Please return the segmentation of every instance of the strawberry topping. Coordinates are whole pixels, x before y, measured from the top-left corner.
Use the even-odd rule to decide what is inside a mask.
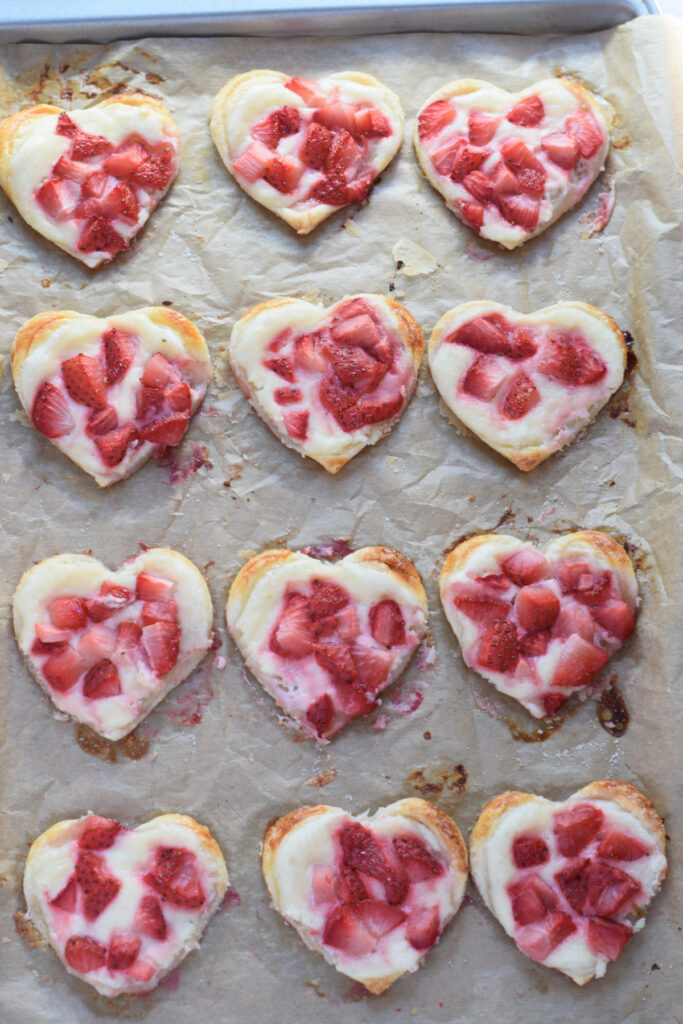
[[[542,922],[529,925],[517,940],[517,945],[532,960],[542,962],[547,959],[551,952],[569,936],[576,931],[576,926],[568,914],[561,912],[550,913]]]
[[[66,943],[64,951],[64,957],[69,967],[82,974],[104,967],[107,959],[107,948],[96,940],[88,936],[70,936]]]
[[[438,907],[417,907],[410,913],[406,930],[406,939],[413,948],[421,952],[431,948],[438,939],[440,931],[440,917]]]
[[[147,895],[142,897],[135,916],[135,927],[141,932],[151,938],[162,941],[167,937],[167,924],[159,901],[155,896]]]
[[[139,936],[135,935],[115,934],[110,943],[107,961],[107,966],[110,971],[126,970],[136,959],[139,953],[141,945],[141,940]]]
[[[44,382],[36,394],[31,412],[31,419],[35,427],[45,436],[52,439],[61,437],[69,433],[75,424],[71,415],[66,397],[60,388],[49,382]]]
[[[380,644],[389,648],[403,644],[405,640],[405,620],[399,605],[394,600],[384,600],[371,607],[369,614],[372,637]]]
[[[334,137],[332,132],[317,122],[310,122],[300,152],[300,158],[305,165],[315,170],[323,170],[326,166],[331,145]]]
[[[550,856],[548,846],[540,836],[525,835],[515,838],[512,847],[512,854],[515,865],[521,869],[540,865],[547,862]]]
[[[604,667],[608,659],[607,653],[597,646],[574,633],[567,640],[562,649],[558,659],[552,681],[552,686],[573,687],[584,686],[594,678]]]
[[[135,446],[140,440],[140,433],[134,424],[128,423],[104,435],[95,438],[94,442],[105,465],[109,467],[114,467],[120,464],[126,456],[130,447]]]
[[[106,253],[111,257],[121,250],[128,248],[128,244],[104,217],[96,216],[87,223],[80,236],[77,247],[80,252],[87,253],[101,252]]]
[[[85,677],[83,687],[83,696],[88,699],[100,699],[117,696],[122,692],[118,668],[108,659],[104,659],[89,669]]]
[[[190,851],[180,848],[163,847],[157,850],[153,869],[144,876],[144,881],[160,895],[163,900],[184,909],[198,909],[205,903],[206,899],[198,873],[195,855]]]
[[[601,358],[580,339],[562,335],[556,335],[550,339],[540,358],[538,366],[539,372],[568,386],[580,386],[595,383],[606,375],[607,367]]]
[[[540,395],[531,378],[525,374],[520,374],[513,381],[503,399],[501,410],[502,415],[509,419],[519,419],[528,414],[530,410],[536,406],[540,400]]]
[[[65,692],[73,688],[85,670],[85,662],[79,653],[72,648],[68,647],[64,649],[59,649],[49,654],[42,666],[42,673],[46,681],[51,688],[59,692]]]
[[[288,433],[294,440],[305,441],[308,433],[308,428],[309,412],[301,410],[286,412],[283,418],[284,426]]]
[[[92,852],[81,852],[78,857],[75,872],[76,881],[82,892],[82,899],[83,913],[86,920],[94,921],[116,897],[121,887],[121,882],[108,872],[104,859],[99,854]]]
[[[572,135],[564,132],[554,132],[541,139],[541,146],[551,161],[566,170],[571,170],[576,163],[579,153],[578,143]]]
[[[80,354],[63,361],[61,366],[62,377],[67,391],[73,400],[78,403],[96,409],[102,409],[106,404],[106,393],[103,367],[99,359],[95,357]]]
[[[495,134],[501,119],[500,117],[488,114],[478,111],[471,111],[468,117],[468,133],[470,142],[476,146],[484,146],[489,143]]]
[[[321,737],[329,730],[333,720],[334,712],[334,708],[331,697],[326,693],[310,704],[305,713],[305,718],[310,724],[318,736]]]
[[[423,881],[442,875],[444,871],[443,864],[427,850],[426,845],[415,835],[404,835],[393,837],[393,845],[397,855],[407,873],[411,883]]]
[[[497,360],[482,355],[475,358],[462,380],[462,390],[472,396],[486,402],[490,401],[495,397],[506,377],[506,373]]]
[[[534,873],[524,877],[519,881],[509,886],[508,890],[511,900],[513,917],[518,924],[525,926],[542,920],[557,908],[559,900],[553,889],[538,874]]]
[[[515,671],[519,658],[519,643],[515,626],[510,622],[497,619],[486,628],[481,637],[477,655],[477,663],[483,667],[496,672],[502,672]]]
[[[78,846],[85,850],[102,850],[111,847],[115,841],[117,836],[122,830],[121,823],[95,815],[89,815],[84,822],[78,841]]]
[[[559,616],[560,608],[560,603],[557,597],[547,586],[539,585],[531,585],[521,589],[516,597],[515,606],[519,623],[527,632],[536,632],[549,629],[553,626]]]
[[[456,110],[447,100],[437,100],[421,111],[418,118],[418,135],[421,140],[435,136],[456,118]]]
[[[554,817],[553,829],[559,852],[566,857],[575,857],[596,837],[603,825],[604,815],[600,809],[590,804],[577,804],[557,812]]]
[[[370,830],[356,821],[343,827],[339,835],[339,839],[343,854],[343,862],[348,866],[362,872],[384,883],[387,901],[392,905],[401,903],[407,894],[408,884],[404,878],[399,877],[391,870],[381,847]]]
[[[605,858],[632,862],[650,854],[650,847],[631,836],[626,835],[615,828],[607,830],[601,839],[597,851],[598,855]]]
[[[265,120],[252,127],[251,135],[272,149],[276,149],[281,138],[297,133],[300,129],[301,121],[299,110],[295,107],[285,106],[270,114]]]
[[[168,673],[176,665],[179,655],[181,634],[179,629],[174,623],[163,621],[158,621],[142,628],[142,646],[151,667],[158,676],[162,676]]]
[[[584,110],[578,110],[568,116],[565,123],[568,131],[576,140],[580,154],[586,158],[592,157],[602,145],[604,138],[601,128],[592,114]]]
[[[77,888],[75,877],[72,877],[67,884],[50,902],[50,906],[64,911],[68,913],[73,914],[76,908]]]
[[[48,613],[52,624],[57,627],[71,630],[83,628],[86,624],[87,620],[84,604],[80,599],[73,597],[58,597],[51,602],[48,608]]]
[[[119,381],[126,373],[133,361],[137,347],[137,341],[133,336],[114,327],[105,332],[102,339],[105,367],[105,381],[107,385],[111,385]]]
[[[545,111],[543,103],[538,95],[532,95],[525,98],[517,103],[509,112],[506,116],[507,121],[520,126],[530,127],[538,125],[545,118]]]
[[[624,924],[596,917],[589,918],[587,930],[587,943],[597,953],[612,961],[617,959],[625,946],[632,937],[633,933],[632,928]]]

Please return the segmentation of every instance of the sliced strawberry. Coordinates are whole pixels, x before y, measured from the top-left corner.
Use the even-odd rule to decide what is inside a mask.
[[[500,195],[498,199],[498,205],[505,219],[511,223],[521,227],[528,232],[534,231],[537,226],[540,212],[539,202],[529,195],[516,195],[510,196]]]
[[[59,135],[72,138],[78,134],[79,128],[66,112],[61,112],[58,118],[55,130],[56,134]]]
[[[560,912],[555,912],[539,923],[528,926],[516,941],[519,948],[531,959],[538,962],[542,962],[571,934],[576,931],[576,926],[568,914]]]
[[[570,134],[563,132],[554,132],[541,139],[540,145],[551,161],[566,170],[572,170],[578,158],[579,148],[576,139]]]
[[[169,412],[152,421],[141,428],[140,433],[141,438],[152,443],[173,446],[179,445],[189,425],[189,417],[188,413]]]
[[[627,913],[634,899],[641,891],[641,885],[627,873],[612,865],[593,861],[588,871],[588,882],[587,895],[583,911],[587,915],[594,915],[605,918]]]
[[[301,76],[296,76],[285,82],[285,87],[294,92],[302,98],[307,106],[312,107],[316,107],[323,106],[327,99],[326,94],[322,91],[317,82]]]
[[[303,657],[313,652],[316,646],[316,642],[313,634],[309,604],[307,598],[303,594],[295,593],[286,595],[283,611],[280,618],[271,636],[270,647],[275,653],[287,655],[294,658]]]
[[[356,132],[356,108],[353,103],[333,102],[328,102],[320,109],[316,110],[312,117],[314,121],[334,130],[342,129],[352,134]]]
[[[456,157],[462,150],[462,144],[466,144],[462,137],[456,138],[449,137],[442,144],[429,155],[429,157],[437,173],[446,177],[450,176]],[[470,170],[476,169],[472,167]]]
[[[295,107],[285,106],[270,114],[268,117],[251,128],[251,135],[272,149],[276,148],[281,138],[297,133],[300,129],[301,121],[299,110]]]
[[[133,182],[149,192],[160,191],[168,186],[174,173],[174,161],[172,149],[167,146],[160,152],[155,154],[133,171],[130,177]]]
[[[476,230],[480,230],[483,224],[484,218],[484,208],[480,203],[469,201],[457,200],[457,205],[464,221]]]
[[[328,365],[328,356],[322,340],[318,334],[305,334],[296,339],[293,349],[293,358],[295,367],[304,371],[314,373],[324,373]]]
[[[492,671],[505,673],[515,670],[519,659],[519,646],[516,628],[511,622],[495,620],[484,631],[479,642],[477,657],[477,664],[484,668]]]
[[[335,642],[326,643],[321,641],[317,646],[315,652],[315,658],[319,665],[336,681],[347,684],[353,684],[357,677],[357,671],[349,648],[343,644]]]
[[[506,372],[498,361],[483,355],[477,356],[467,371],[462,381],[462,388],[464,392],[487,403],[495,397],[506,377]]]
[[[346,682],[340,677],[333,677],[332,681],[339,706],[344,714],[350,718],[368,714],[377,707],[377,698],[364,688],[365,679],[356,677],[352,683]],[[357,673],[361,670],[357,668]]]
[[[372,169],[348,182],[347,187],[347,203],[359,202],[367,198],[369,194],[376,177],[376,172]]]
[[[611,576],[607,573],[595,574],[588,572],[580,576],[574,591],[574,598],[581,603],[593,607],[603,604],[608,599],[610,590]]]
[[[70,936],[65,944],[64,957],[68,966],[79,973],[84,974],[104,967],[107,959],[107,948],[92,937],[80,935],[82,936]]]
[[[510,613],[511,605],[505,601],[492,597],[478,589],[460,585],[452,597],[453,603],[458,610],[473,621],[481,625],[489,625],[496,620],[505,620]]]
[[[89,669],[85,677],[83,687],[83,696],[90,700],[98,700],[121,695],[122,689],[118,668],[108,659],[104,659]]]
[[[487,150],[482,148],[473,146],[463,139],[459,139],[453,153],[453,161],[451,166],[450,175],[451,180],[455,182],[460,182],[473,171],[477,170],[489,154]]]
[[[55,165],[53,170],[55,175],[60,179],[68,181],[73,185],[83,185],[91,177],[93,170],[92,165],[71,158],[66,156],[62,156]],[[72,189],[70,194],[75,194]],[[79,215],[77,210],[75,215]]]
[[[352,957],[361,957],[372,951],[377,944],[377,939],[363,926],[355,915],[353,906],[336,906],[327,917],[321,940],[323,944],[339,950]]]
[[[137,196],[133,188],[125,182],[118,182],[99,202],[99,212],[108,219],[115,220],[121,218],[133,224],[137,222],[140,210]]]
[[[149,158],[149,154],[143,145],[138,142],[134,142],[107,157],[102,164],[102,169],[109,174],[120,179],[128,178]]]
[[[418,117],[418,135],[421,141],[434,136],[455,119],[457,111],[448,101],[442,99],[434,102],[422,110]]]
[[[97,252],[106,253],[112,256],[120,250],[128,248],[128,242],[114,229],[109,221],[102,217],[97,216],[89,221],[81,233],[77,246],[79,252],[90,253]]]
[[[587,935],[588,945],[597,953],[612,961],[617,959],[625,946],[632,937],[633,931],[630,926],[620,923],[603,919],[598,917],[593,917],[588,920]]]
[[[406,639],[405,630],[405,620],[400,607],[394,600],[384,600],[372,606],[369,612],[369,618],[371,633],[373,637],[378,643],[390,648],[404,643]]]
[[[583,913],[583,909],[587,898],[588,888],[588,872],[591,861],[586,859],[574,863],[569,867],[555,874],[555,880],[570,906],[579,913]]]
[[[525,876],[519,881],[509,886],[508,891],[511,900],[513,917],[518,924],[525,926],[542,920],[557,908],[558,900],[554,891],[537,873]]]
[[[363,312],[353,316],[343,318],[329,329],[332,337],[335,341],[343,342],[348,346],[361,346],[371,350],[375,349],[380,341],[380,332],[377,325],[369,314]]]
[[[516,837],[512,845],[512,853],[513,861],[518,868],[523,869],[548,862],[550,854],[548,846],[540,836],[528,835]]]
[[[104,409],[98,410],[94,410],[89,414],[85,429],[86,435],[93,438],[113,432],[118,426],[118,418],[116,410],[113,406],[107,405]]]
[[[444,871],[444,865],[429,852],[423,841],[415,835],[400,835],[393,838],[392,842],[397,855],[408,875],[411,882],[422,881],[442,875]]]
[[[334,869],[328,864],[317,864],[313,866],[311,874],[311,886],[313,899],[313,903],[317,906],[336,901],[337,892],[336,894],[335,874]],[[346,900],[343,902],[353,902]]]
[[[554,814],[553,829],[559,852],[566,857],[573,857],[578,855],[597,835],[603,825],[604,815],[600,809],[590,804],[575,804]]]
[[[90,664],[109,658],[116,648],[116,637],[112,629],[103,624],[95,624],[84,631],[78,642],[78,653]]]
[[[405,921],[406,913],[396,906],[380,900],[365,900],[355,904],[353,908],[353,914],[363,927],[378,941]]]
[[[102,409],[106,404],[106,395],[103,366],[101,362],[97,357],[78,354],[62,362],[61,369],[62,377],[67,391],[75,402],[88,406],[94,409]]]
[[[435,944],[439,936],[441,924],[438,907],[417,907],[412,910],[409,916],[405,935],[407,942],[420,952],[425,951]]]
[[[346,180],[343,174],[339,172],[334,172],[324,176],[315,186],[311,192],[310,197],[318,202],[333,206],[341,206],[347,204],[349,200]]]
[[[545,175],[535,170],[523,168],[518,171],[517,176],[522,191],[529,195],[538,199],[542,197],[545,190]]]
[[[190,413],[192,406],[192,393],[189,385],[183,381],[176,384],[169,388],[165,393],[165,399],[170,409],[179,413]]]
[[[651,852],[651,848],[632,836],[626,835],[615,828],[611,828],[606,831],[599,844],[597,854],[603,857],[630,862],[640,859]]]
[[[252,142],[234,162],[232,166],[233,173],[243,178],[248,182],[252,183],[261,178],[265,169],[272,159],[272,151],[260,141],[256,140]]]
[[[519,374],[512,382],[503,399],[501,407],[501,414],[508,419],[521,419],[531,411],[540,401],[540,395],[532,379],[527,374]]]
[[[365,693],[375,695],[384,687],[394,662],[394,656],[390,649],[371,647],[367,642],[359,641],[352,646],[352,655],[357,675],[354,685]]]
[[[305,441],[308,433],[308,428],[309,412],[298,410],[296,411],[290,411],[284,414],[283,421],[286,430],[293,439],[301,441]]]
[[[71,149],[72,154],[75,159],[83,160],[111,151],[111,144],[105,137],[94,135],[79,131],[73,138]]]
[[[367,351],[359,346],[346,346],[331,344],[328,349],[334,371],[340,380],[351,387],[357,392],[362,393],[373,390],[385,375],[388,369],[386,364],[373,358]]]
[[[470,142],[476,146],[485,146],[494,136],[500,122],[501,118],[497,116],[488,114],[476,110],[469,113],[468,120],[468,133]]]
[[[42,666],[42,672],[46,681],[51,688],[59,692],[66,692],[74,686],[85,670],[85,662],[79,653],[72,648],[68,647],[64,649],[58,649],[49,654]]]
[[[35,199],[49,218],[58,222],[64,221],[71,216],[80,196],[80,191],[77,183],[59,178],[53,178],[44,183],[35,193]]]
[[[385,886],[387,901],[393,905],[400,904],[406,896],[408,889],[408,881],[391,870],[381,847],[369,829],[357,822],[353,822],[343,827],[338,835],[343,854],[343,862],[348,866],[375,878]]]
[[[402,394],[398,394],[391,398],[374,398],[365,395],[360,401],[357,412],[360,420],[358,425],[363,426],[383,422],[397,416],[404,407],[404,398]],[[357,411],[352,410],[348,415],[342,414],[342,425],[346,430],[356,429],[357,417],[353,414]]]
[[[147,895],[141,899],[136,912],[134,924],[139,931],[151,938],[162,941],[167,937],[167,926],[159,900],[155,896]]]
[[[500,146],[500,151],[506,163],[516,172],[522,169],[533,170],[545,176],[545,170],[542,163],[538,160],[530,148],[522,140],[512,137],[504,139]]]
[[[475,170],[470,173],[463,179],[462,184],[478,202],[485,204],[492,200],[494,194],[493,185],[490,179],[481,171]]]
[[[510,343],[505,333],[496,319],[491,317],[477,317],[464,324],[446,339],[489,355],[507,355],[510,349]]]
[[[164,405],[164,393],[161,389],[148,387],[142,385],[135,391],[136,407],[136,418],[140,420],[147,420],[151,414],[158,412]]]
[[[133,423],[128,423],[107,434],[94,439],[95,444],[105,465],[112,467],[119,465],[126,456],[130,447],[137,444],[140,440],[140,433]]]
[[[332,700],[329,694],[325,693],[320,697],[309,705],[305,713],[305,718],[313,728],[317,735],[321,737],[328,732],[332,724],[334,715],[334,708]]]
[[[520,626],[527,631],[532,633],[549,629],[555,624],[560,612],[560,604],[558,598],[547,586],[539,585],[530,585],[522,588],[517,595],[515,603],[515,608]]]
[[[119,822],[92,814],[86,818],[78,839],[78,845],[80,849],[89,850],[102,850],[111,847],[114,843],[118,834],[124,829]]]
[[[151,667],[158,676],[162,676],[168,673],[176,665],[179,655],[181,632],[175,624],[168,622],[160,621],[147,626],[142,629],[142,646]]]
[[[53,899],[49,901],[51,907],[63,910],[68,913],[73,914],[76,908],[77,887],[75,877],[72,876],[66,885]]]
[[[557,662],[551,685],[566,687],[578,687],[586,685],[603,669],[608,659],[607,653],[577,634],[573,634],[564,643]]]
[[[175,592],[176,584],[172,581],[163,577],[150,573],[143,572],[138,575],[136,579],[135,595],[137,600],[148,601],[167,601],[171,600]]]
[[[550,338],[541,355],[538,365],[539,372],[568,386],[583,386],[595,383],[606,375],[607,367],[601,358],[580,338],[559,334]]]
[[[302,392],[297,388],[279,388],[274,391],[273,396],[274,400],[277,404],[286,406],[287,405],[295,404],[301,401],[303,397]]]
[[[310,122],[307,128],[305,137],[299,153],[300,160],[307,166],[315,170],[321,170],[325,168],[333,138],[333,133],[322,125],[315,122]]]
[[[561,694],[544,694],[542,699],[544,710],[546,716],[554,716],[566,701],[567,697]],[[543,650],[539,653],[545,653]]]
[[[622,642],[632,634],[635,627],[635,617],[627,605],[621,601],[611,601],[607,604],[594,609],[593,614],[598,623],[616,639]]]
[[[517,586],[522,587],[539,581],[545,578],[549,572],[549,565],[544,555],[533,547],[523,547],[502,560],[501,565],[503,571]]]
[[[538,632],[524,634],[519,639],[520,651],[525,658],[539,657],[546,653],[551,637],[550,631],[536,631]],[[564,698],[560,698],[560,703],[563,703]]]
[[[141,376],[141,384],[146,387],[160,389],[164,392],[181,381],[181,374],[176,365],[158,352],[149,359]]]
[[[581,155],[586,158],[590,158],[598,151],[604,140],[603,132],[593,115],[586,110],[577,110],[567,117],[565,123],[568,131],[576,140]]]
[[[38,431],[47,437],[52,439],[64,436],[70,432],[74,425],[74,421],[69,409],[68,402],[61,388],[47,381],[39,387],[31,412],[31,420]]]
[[[575,561],[561,561],[554,564],[553,569],[553,573],[558,580],[562,589],[565,594],[575,591],[579,584],[581,577],[591,573],[590,567],[587,562]]]
[[[521,187],[517,177],[510,168],[506,166],[504,162],[500,162],[496,167],[491,177],[493,191],[495,197],[520,195]]]
[[[595,636],[595,624],[590,614],[582,607],[572,604],[563,604],[558,618],[553,629],[553,636],[566,637],[576,634],[592,644]]]
[[[107,385],[111,385],[119,381],[126,373],[133,361],[137,348],[137,342],[133,335],[114,327],[103,333],[102,341],[105,369],[105,381]]]
[[[352,177],[362,161],[363,152],[361,148],[351,135],[344,130],[334,133],[328,154],[326,166],[329,173],[340,173],[351,172],[345,176]]]
[[[87,619],[83,601],[77,598],[67,596],[55,598],[48,607],[48,614],[53,625],[59,628],[74,630],[82,628],[86,625]]]
[[[178,622],[178,610],[176,602],[172,601],[163,601],[145,602],[142,606],[140,614],[140,620],[143,626],[152,624],[153,622],[160,621]]]
[[[357,136],[376,137],[389,137],[392,133],[391,124],[385,115],[378,108],[363,108],[355,112],[355,133]]]
[[[118,623],[116,637],[116,645],[122,650],[129,652],[135,650],[140,642],[142,635],[142,630],[139,624],[129,620]]]
[[[166,901],[184,909],[198,909],[205,903],[206,899],[199,876],[195,854],[185,849],[162,847],[157,850],[153,869],[144,876],[144,881],[158,893]]]
[[[82,904],[84,917],[90,921],[95,920],[116,897],[121,887],[121,882],[108,871],[105,860],[98,854],[93,852],[80,852],[76,863],[75,877],[83,895]]]
[[[293,359],[291,355],[286,356],[278,356],[270,357],[264,360],[264,366],[283,379],[289,382],[294,382],[295,378],[294,372]]]
[[[545,111],[543,103],[539,96],[534,94],[534,95],[526,97],[517,103],[509,112],[506,116],[507,120],[514,124],[526,127],[530,127],[538,125],[545,118]]]
[[[296,187],[304,171],[303,165],[296,159],[284,157],[273,157],[263,171],[263,179],[275,189],[284,194],[291,193]]]
[[[322,619],[338,611],[348,605],[350,599],[347,593],[338,585],[321,579],[312,579],[312,593],[309,600],[310,614],[313,621]]]
[[[364,884],[356,870],[343,863],[342,863],[336,885],[336,897],[341,900],[344,904],[355,904],[370,898]]]
[[[139,953],[141,945],[141,939],[138,935],[117,934],[112,937],[110,944],[107,961],[107,966],[110,971],[126,970],[135,960]]]
[[[62,645],[71,639],[71,630],[57,627],[50,623],[38,623],[35,628],[36,635],[41,643],[45,645]]]
[[[353,605],[348,604],[336,613],[334,617],[335,623],[335,629],[338,635],[342,640],[349,641],[353,640],[360,634],[360,628],[356,611]]]
[[[100,171],[95,171],[89,175],[83,184],[82,189],[83,196],[94,198],[100,198],[104,195],[110,177],[104,172]]]

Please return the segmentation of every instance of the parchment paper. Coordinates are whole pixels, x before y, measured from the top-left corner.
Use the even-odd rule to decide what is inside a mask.
[[[179,179],[131,252],[94,274],[31,232],[3,196],[0,253],[3,354],[23,320],[45,308],[69,308],[98,315],[168,301],[199,324],[211,348],[218,376],[182,448],[186,462],[201,445],[211,463],[173,484],[173,468],[149,464],[131,479],[103,492],[25,423],[7,370],[0,395],[4,446],[0,483],[3,512],[2,620],[6,669],[2,676],[2,888],[0,892],[0,1015],[6,1024],[85,1023],[113,1016],[150,1024],[184,1022],[425,1022],[681,1022],[682,828],[680,730],[681,306],[681,157],[683,153],[682,33],[676,20],[651,17],[596,36],[544,39],[433,34],[339,39],[152,39],[103,47],[25,45],[0,49],[2,115],[33,101],[89,103],[124,85],[164,97],[181,129],[185,150]],[[311,954],[269,906],[259,871],[259,841],[268,820],[302,803],[328,802],[356,812],[422,791],[453,816],[466,834],[486,799],[509,787],[563,798],[594,778],[622,778],[640,786],[667,820],[671,872],[640,933],[606,975],[584,989],[521,956],[471,888],[468,900],[422,969],[373,999]],[[605,411],[574,445],[525,476],[471,436],[459,435],[442,414],[426,367],[411,405],[391,435],[333,477],[280,445],[251,410],[226,369],[223,351],[232,323],[245,309],[271,295],[319,295],[327,302],[364,289],[387,293],[391,285],[428,333],[447,308],[468,299],[490,297],[526,311],[563,299],[583,299],[606,310],[634,335],[638,366],[619,418]],[[459,225],[420,176],[409,140],[364,209],[341,212],[303,240],[244,195],[227,174],[210,141],[207,120],[211,98],[230,76],[253,67],[272,67],[315,77],[331,68],[367,69],[401,94],[410,126],[423,99],[451,77],[480,76],[514,90],[560,69],[578,73],[611,101],[620,115],[607,170],[616,183],[616,209],[605,231],[586,240],[580,217],[598,205],[601,178],[580,208],[515,254],[498,251]],[[440,608],[436,579],[445,549],[464,533],[492,528],[503,518],[502,529],[542,542],[576,525],[602,529],[629,541],[638,567],[643,606],[636,635],[610,663],[632,719],[619,739],[599,727],[594,699],[572,703],[573,716],[543,744],[515,741],[501,715],[532,731],[538,725],[465,667]],[[424,651],[372,724],[357,721],[321,752],[280,725],[273,704],[245,674],[224,629],[223,610],[228,584],[248,554],[283,541],[300,548],[327,538],[394,545],[415,561],[427,586],[437,661]],[[114,567],[141,542],[175,546],[208,572],[223,646],[200,672],[150,716],[135,745],[93,755],[78,745],[75,724],[60,722],[21,662],[11,633],[9,601],[20,575],[34,561],[59,552],[89,550]],[[134,824],[162,811],[181,809],[208,825],[223,847],[235,892],[179,972],[147,998],[110,1002],[65,973],[50,950],[33,949],[15,933],[13,914],[24,907],[20,884],[28,843],[55,821],[91,810]],[[419,244],[438,261],[433,274],[410,277],[398,272],[391,251],[399,239]]]

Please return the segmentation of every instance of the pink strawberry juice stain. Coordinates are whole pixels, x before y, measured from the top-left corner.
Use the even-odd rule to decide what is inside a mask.
[[[231,886],[229,886],[219,907],[220,910],[228,910],[240,907],[241,903],[241,898],[239,893]]]

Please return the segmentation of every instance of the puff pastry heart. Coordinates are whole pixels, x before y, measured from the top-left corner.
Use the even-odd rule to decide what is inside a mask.
[[[434,327],[428,349],[431,373],[443,400],[454,415],[483,441],[525,472],[532,469],[558,450],[572,442],[579,432],[590,423],[623,381],[627,352],[623,333],[611,317],[586,303],[564,301],[524,316],[506,305],[488,301],[473,301],[449,310]]]
[[[110,261],[122,250],[127,249],[171,184],[179,168],[180,133],[165,107],[158,101],[139,93],[112,96],[88,108],[66,112],[48,103],[17,112],[0,123],[0,183],[26,222],[43,236],[91,268]]]
[[[559,78],[540,81],[515,94],[478,79],[453,80],[435,92],[420,109],[413,139],[422,170],[433,187],[443,196],[450,211],[481,236],[511,250],[539,234],[580,201],[602,169],[609,147],[609,132],[614,111],[608,104],[571,79]]]
[[[239,572],[230,589],[226,612],[227,626],[250,671],[283,710],[306,734],[325,742],[357,716],[366,715],[378,707],[380,693],[402,674],[426,629],[427,600],[420,577],[412,563],[397,551],[382,546],[358,549],[334,564],[284,549],[267,551],[249,560]]]
[[[409,798],[355,818],[336,806],[301,807],[269,825],[263,839],[262,871],[274,906],[313,952],[320,952],[334,968],[364,985],[372,994],[379,994],[405,973],[417,970],[429,949],[436,943],[462,902],[468,872],[467,851],[457,825],[437,808],[421,799]]]
[[[158,816],[131,830],[110,819],[91,814],[78,819],[57,822],[35,840],[29,851],[24,876],[24,891],[30,919],[48,941],[67,970],[107,997],[148,992],[192,950],[198,948],[200,937],[224,894],[229,879],[221,850],[209,831],[190,817],[175,813]]]
[[[314,80],[269,70],[253,70],[231,79],[215,97],[211,107],[210,130],[219,155],[241,188],[301,234],[306,234],[341,207],[367,196],[376,178],[395,156],[403,139],[404,117],[399,97],[371,75],[358,72],[339,72]]]
[[[570,696],[590,684],[634,630],[638,601],[638,587],[633,567],[623,547],[605,533],[582,531],[557,537],[541,550],[515,537],[503,535],[477,535],[457,545],[447,557],[438,580],[445,614],[459,641],[466,664],[525,707],[536,718],[555,713]]]
[[[508,792],[495,797],[483,809],[472,831],[470,845],[472,877],[486,905],[525,955],[570,977],[578,986],[604,975],[609,962],[617,959],[634,934],[643,928],[645,911],[666,875],[665,835],[662,820],[648,800],[631,784],[614,780],[599,780],[586,786],[561,803],[528,793]]]
[[[22,325],[11,348],[11,365],[16,391],[35,428],[104,488],[135,472],[155,451],[181,443],[191,417],[202,402],[211,374],[210,358],[203,336],[189,320],[170,308],[152,307],[103,319],[70,311],[40,313]]]
[[[403,306],[380,295],[363,294],[346,298],[328,309],[302,300],[287,298],[271,300],[252,308],[234,325],[229,346],[229,359],[239,383],[254,408],[283,443],[335,473],[366,445],[372,445],[385,436],[399,419],[414,392],[423,349],[423,335],[418,324]]]
[[[111,572],[97,558],[80,554],[62,554],[45,559],[25,572],[15,592],[13,609],[14,629],[19,648],[31,673],[58,709],[107,738],[116,741],[130,732],[166,695],[195,669],[210,648],[213,610],[209,590],[199,570],[184,556],[167,548],[151,548],[127,560],[117,572]]]

